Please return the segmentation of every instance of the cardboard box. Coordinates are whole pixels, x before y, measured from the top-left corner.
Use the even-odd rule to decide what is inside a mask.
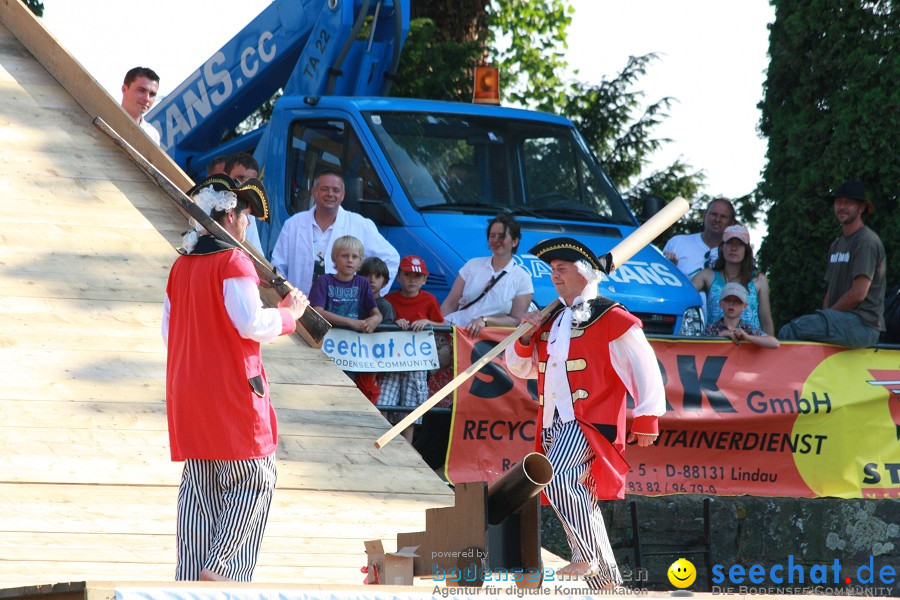
[[[418,546],[405,547],[393,553],[386,553],[381,540],[364,541],[367,555],[367,584],[396,585],[413,585],[413,566]]]

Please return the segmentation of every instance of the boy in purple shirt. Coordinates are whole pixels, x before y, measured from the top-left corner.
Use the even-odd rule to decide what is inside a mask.
[[[338,273],[320,275],[313,284],[309,297],[310,305],[314,306],[326,320],[333,325],[366,333],[372,332],[382,320],[382,316],[376,305],[375,299],[368,279],[356,274],[360,266],[364,251],[362,243],[354,236],[343,236],[334,241],[332,252],[332,258]]]

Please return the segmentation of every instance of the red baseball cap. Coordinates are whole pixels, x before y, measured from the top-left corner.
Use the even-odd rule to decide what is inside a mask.
[[[402,258],[399,265],[399,270],[414,273],[421,273],[427,276],[429,274],[424,260],[418,256],[410,255]]]

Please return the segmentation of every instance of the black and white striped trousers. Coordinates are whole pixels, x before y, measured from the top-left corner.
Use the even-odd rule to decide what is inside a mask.
[[[572,552],[572,562],[588,562],[597,575],[584,578],[589,587],[596,589],[612,584],[621,584],[621,578],[598,504],[590,492],[593,482],[590,468],[595,456],[576,420],[564,424],[556,413],[551,427],[543,429],[542,447],[554,470],[553,479],[544,491],[562,524]]]
[[[185,463],[177,502],[177,553],[176,580],[198,581],[201,570],[207,569],[236,581],[249,582],[252,576],[266,524],[276,482],[276,465],[274,455],[258,459],[229,461],[188,459]]]

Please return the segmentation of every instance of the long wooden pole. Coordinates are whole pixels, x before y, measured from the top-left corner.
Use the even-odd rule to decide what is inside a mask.
[[[108,136],[118,146],[173,200],[182,213],[198,222],[213,236],[242,250],[250,257],[263,284],[272,288],[282,298],[292,292],[295,288],[281,276],[275,273],[273,267],[253,249],[244,245],[233,237],[218,223],[209,216],[165,175],[125,140],[99,116],[94,121],[95,126]],[[311,347],[320,348],[331,325],[310,306],[303,313],[298,322],[298,332]]]
[[[626,262],[690,210],[690,204],[682,197],[677,197],[645,223],[613,248],[610,252],[611,257],[610,272]],[[529,323],[522,323],[508,336],[463,372],[457,376],[378,439],[374,444],[376,448],[380,449],[468,379],[491,361],[533,326]],[[547,317],[559,304],[559,300],[555,300],[540,311],[542,319]]]

